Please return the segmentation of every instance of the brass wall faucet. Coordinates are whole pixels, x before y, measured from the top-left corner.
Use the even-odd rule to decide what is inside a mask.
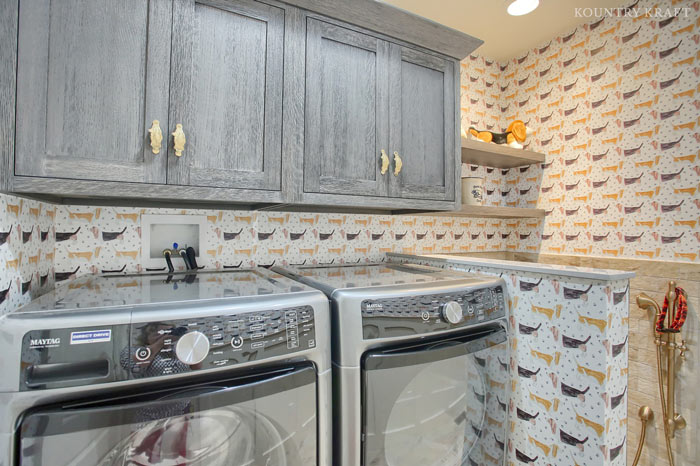
[[[666,446],[670,465],[675,466],[671,446],[671,441],[675,436],[675,431],[686,428],[686,420],[675,410],[675,382],[677,371],[676,351],[678,349],[680,358],[684,360],[687,349],[685,340],[681,339],[680,346],[676,341],[676,336],[681,330],[671,330],[672,324],[676,319],[678,310],[676,305],[680,302],[679,295],[683,291],[678,288],[675,281],[669,281],[663,311],[656,301],[644,293],[639,294],[636,299],[637,304],[640,308],[654,311],[653,335],[657,351],[657,372],[660,398],[662,407]],[[662,368],[663,350],[666,349],[667,373],[666,387],[664,387]],[[643,443],[643,437],[640,441],[638,454],[640,453]],[[665,320],[660,321],[663,312],[666,312]]]

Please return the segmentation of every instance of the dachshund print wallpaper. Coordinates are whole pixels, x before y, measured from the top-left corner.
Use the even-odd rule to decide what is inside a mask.
[[[346,263],[362,261],[382,261],[388,252],[423,253],[458,251],[461,246],[485,251],[493,238],[484,234],[471,238],[466,235],[455,234],[455,230],[473,228],[481,220],[405,216],[298,213],[207,210],[151,209],[111,207],[58,206],[56,214],[56,280],[61,281],[86,273],[101,273],[110,271],[141,272],[141,216],[147,214],[161,214],[204,215],[208,219],[204,235],[204,250],[200,251],[198,265],[211,269],[226,269],[259,265],[315,264]],[[176,257],[173,264],[182,268],[185,264]],[[172,244],[163,244],[162,248],[169,248]],[[448,250],[443,244],[452,243]]]
[[[56,207],[42,202],[0,195],[0,314],[25,304],[53,287],[54,247],[54,219]]]
[[[452,269],[481,274],[501,276],[506,281],[510,310],[511,353],[510,366],[511,391],[509,437],[507,444],[508,464],[569,465],[624,465],[626,456],[629,304],[629,280],[600,281],[541,273],[515,272],[503,269],[449,264]],[[446,267],[443,260],[395,258],[396,261]]]
[[[0,195],[0,278],[0,291],[7,290],[0,306],[0,314],[28,301],[40,287],[57,282],[71,280],[81,275],[111,272],[134,273],[144,271],[141,261],[142,214],[205,215],[204,248],[198,259],[198,265],[211,269],[224,269],[250,266],[313,263],[341,263],[384,260],[386,252],[425,253],[492,250],[495,235],[456,233],[463,230],[484,228],[487,224],[483,219],[431,217],[234,211],[224,210],[105,207],[58,205]],[[174,258],[174,265],[179,268],[185,267],[180,258]],[[491,220],[488,225],[504,226],[504,222]],[[163,243],[163,249],[173,246]]]
[[[640,0],[630,5],[639,8],[687,8],[678,17],[662,18],[602,17],[551,40],[508,62],[498,63],[472,55],[462,63],[462,128],[501,130],[515,119],[521,119],[535,131],[526,148],[546,154],[545,164],[506,170],[469,167],[475,173],[486,177],[487,204],[540,208],[548,213],[542,229],[532,228],[534,222],[523,220],[507,233],[503,248],[512,251],[699,262],[700,256],[700,2],[677,0],[656,1]]]

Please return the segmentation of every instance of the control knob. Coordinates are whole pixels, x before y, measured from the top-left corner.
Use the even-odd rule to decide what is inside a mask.
[[[201,363],[207,357],[210,347],[209,339],[202,333],[198,331],[192,331],[184,335],[178,340],[175,351],[178,358],[182,363],[189,365],[193,365]]]
[[[457,324],[461,322],[463,317],[463,312],[462,308],[460,304],[454,301],[446,302],[442,307],[442,315],[445,320],[451,324]]]

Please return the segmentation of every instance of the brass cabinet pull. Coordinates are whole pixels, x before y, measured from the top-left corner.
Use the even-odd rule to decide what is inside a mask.
[[[384,175],[387,171],[389,167],[390,161],[388,156],[385,150],[381,149],[381,159],[382,163],[381,168],[381,174]]]
[[[174,152],[177,157],[181,157],[185,147],[186,139],[185,134],[182,128],[182,124],[176,124],[176,130],[172,133],[174,145]]]
[[[397,151],[395,151],[394,154],[395,169],[394,170],[394,176],[398,176],[402,169],[403,164],[402,160]]]
[[[159,154],[161,149],[163,137],[161,128],[160,128],[158,120],[153,120],[151,128],[148,131],[150,135],[150,143],[153,154]]]

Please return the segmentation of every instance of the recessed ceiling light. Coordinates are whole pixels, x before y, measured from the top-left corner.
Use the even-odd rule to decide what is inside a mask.
[[[510,15],[515,16],[519,16],[527,14],[533,11],[537,8],[539,4],[539,0],[515,0],[508,6],[507,11]]]

